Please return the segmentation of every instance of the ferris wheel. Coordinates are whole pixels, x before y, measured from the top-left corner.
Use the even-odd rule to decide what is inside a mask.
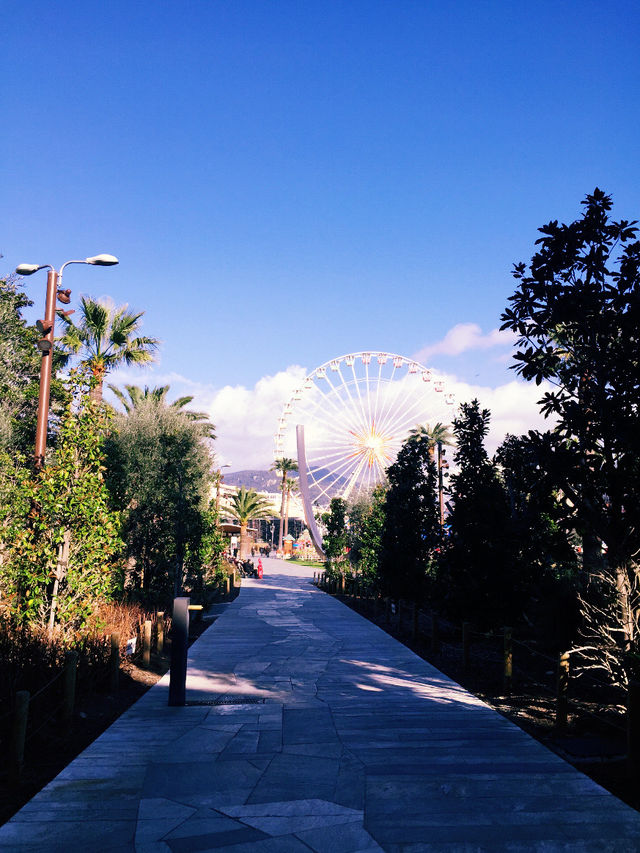
[[[275,436],[275,457],[298,458],[300,487],[307,515],[311,515],[307,504],[326,505],[334,495],[351,499],[368,492],[386,479],[386,469],[393,463],[400,448],[412,429],[419,425],[450,422],[455,396],[447,391],[444,381],[423,365],[407,357],[385,352],[358,352],[332,359],[311,372],[284,407]]]

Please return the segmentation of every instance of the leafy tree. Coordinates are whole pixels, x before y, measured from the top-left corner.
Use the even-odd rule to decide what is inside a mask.
[[[458,473],[452,477],[452,508],[449,518],[450,533],[438,572],[440,592],[446,607],[452,615],[465,617],[493,627],[508,616],[512,618],[514,603],[512,553],[513,549],[510,537],[508,503],[495,467],[491,462],[484,446],[490,420],[490,411],[481,408],[476,398],[470,403],[461,405],[459,418],[454,419],[453,428],[457,443],[454,459]]]
[[[345,557],[345,551],[348,546],[347,509],[347,503],[343,498],[335,497],[330,500],[328,512],[323,514],[322,519],[326,532],[323,542],[323,547],[327,560],[327,572],[331,574],[339,572]]]
[[[61,312],[57,313],[67,329],[60,341],[62,349],[69,359],[73,354],[80,354],[81,362],[88,365],[96,380],[94,395],[97,400],[101,400],[103,383],[106,374],[122,364],[130,365],[147,363],[153,360],[153,354],[159,343],[157,339],[145,336],[135,336],[140,328],[143,311],[136,314],[128,311],[126,305],[115,308],[108,300],[95,300],[89,297],[82,297],[80,309],[80,323],[76,322]]]
[[[151,399],[135,407],[128,415],[115,416],[115,428],[107,442],[107,481],[114,506],[123,507],[123,533],[129,558],[126,585],[133,593],[144,598],[148,604],[158,603],[165,607],[167,600],[181,589],[184,582],[185,553],[197,553],[201,543],[203,514],[208,507],[211,458],[197,424],[189,421],[175,408],[159,406]]]
[[[83,373],[72,372],[71,383],[72,398],[61,421],[57,448],[50,464],[33,473],[22,458],[13,461],[5,453],[0,461],[3,498],[1,520],[3,560],[1,570],[3,598],[8,604],[9,613],[17,622],[53,626],[56,621],[65,627],[76,628],[85,623],[100,602],[114,593],[118,583],[117,565],[122,543],[118,535],[119,515],[111,510],[104,480],[104,440],[108,427],[108,415],[102,407],[90,399],[91,383]]]
[[[537,434],[526,436],[507,436],[497,451],[495,458],[508,498],[510,517],[510,541],[513,545],[513,583],[517,585],[530,622],[549,643],[566,648],[574,637],[577,620],[576,572],[577,562],[563,508],[554,483],[547,469],[547,458],[541,448]]]
[[[381,548],[379,562],[379,573],[383,587],[389,592],[399,597],[418,599],[423,595],[426,581],[431,569],[433,555],[440,536],[436,495],[437,485],[437,473],[429,442],[417,436],[410,436],[401,447],[395,462],[387,471],[389,485],[384,506],[384,525],[381,538]]]
[[[592,572],[609,572],[611,587],[617,590],[620,618],[619,634],[621,654],[639,646],[631,600],[638,583],[637,554],[640,548],[640,409],[638,402],[640,303],[640,244],[635,222],[611,219],[612,200],[598,188],[582,202],[583,216],[568,225],[552,221],[540,228],[539,248],[528,265],[520,262],[513,267],[518,287],[502,317],[502,328],[517,332],[519,346],[514,365],[518,374],[539,384],[545,379],[556,387],[544,393],[540,402],[543,413],[556,419],[555,430],[540,440],[549,456],[549,465],[564,495],[566,510],[583,539],[585,568]],[[606,543],[606,557],[602,555],[601,543]]]
[[[250,551],[248,535],[248,521],[270,517],[273,512],[269,501],[252,489],[246,489],[243,485],[238,492],[231,497],[227,510],[233,518],[237,519],[240,526],[240,559],[247,557]]]
[[[378,485],[373,491],[369,497],[358,501],[349,507],[349,544],[350,548],[349,557],[352,563],[356,564],[359,572],[370,581],[378,581],[378,569],[385,513],[386,488],[382,485]]]
[[[278,544],[278,550],[282,550],[283,546],[286,491],[286,485],[289,472],[298,471],[298,466],[296,461],[286,457],[282,457],[276,461],[271,470],[282,473],[282,479],[281,488],[282,496],[280,516],[280,522]]]

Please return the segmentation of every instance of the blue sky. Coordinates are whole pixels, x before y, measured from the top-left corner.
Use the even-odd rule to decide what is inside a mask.
[[[531,257],[537,227],[552,219],[576,219],[583,196],[597,185],[613,195],[618,216],[639,217],[640,10],[636,2],[417,2],[406,0],[333,2],[200,0],[196,2],[23,2],[4,9],[3,135],[0,139],[4,220],[0,242],[6,272],[22,261],[60,264],[70,258],[111,251],[121,259],[118,268],[70,267],[65,281],[75,294],[107,295],[145,313],[144,331],[163,340],[160,363],[152,372],[118,376],[151,385],[169,379],[177,394],[190,387],[226,429],[240,430],[221,403],[267,421],[273,409],[257,409],[256,384],[299,367],[309,370],[339,354],[366,349],[429,355],[430,365],[469,386],[496,389],[514,379],[505,371],[510,347],[489,338],[514,287],[510,264]],[[221,454],[243,454],[241,439],[220,433]],[[441,344],[461,323],[468,333],[462,349]],[[24,283],[38,304],[44,297],[43,273]]]

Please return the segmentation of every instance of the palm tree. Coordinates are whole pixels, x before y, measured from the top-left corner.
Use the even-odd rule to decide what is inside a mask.
[[[279,536],[278,543],[278,550],[282,550],[284,533],[283,529],[284,525],[284,517],[286,493],[286,484],[289,471],[298,471],[298,466],[294,459],[283,457],[276,461],[274,465],[270,470],[277,471],[282,473],[282,481],[281,485],[282,495],[280,518]]]
[[[288,531],[289,512],[291,495],[299,491],[299,485],[295,480],[287,479],[286,484],[286,500],[284,520],[284,526],[285,536]]]
[[[90,297],[81,297],[80,320],[78,324],[58,310],[58,316],[65,325],[65,332],[60,340],[62,353],[66,356],[65,363],[74,354],[81,354],[81,362],[89,366],[97,382],[92,394],[93,399],[101,401],[104,376],[119,365],[143,364],[153,360],[153,353],[160,343],[157,339],[145,336],[134,337],[140,328],[140,320],[144,312],[135,314],[127,311],[127,304],[116,308],[107,300],[95,300]]]
[[[259,495],[254,489],[246,489],[243,485],[238,492],[230,499],[230,505],[226,509],[232,517],[236,519],[240,525],[240,558],[242,559],[248,555],[249,551],[247,530],[249,521],[256,519],[265,518],[274,514],[269,500]]]
[[[116,386],[109,383],[108,387],[121,403],[127,415],[137,408],[149,402],[158,405],[166,405],[166,399],[170,386],[157,386],[151,389],[145,385],[143,389],[138,386],[125,384],[126,393]],[[209,415],[204,412],[194,412],[189,410],[181,411],[193,400],[193,396],[183,396],[172,402],[168,407],[179,410],[189,420],[197,423],[203,434],[208,438],[215,439],[215,425],[209,421]]]
[[[453,437],[450,426],[442,424],[441,422],[436,422],[432,428],[428,423],[416,425],[414,429],[410,431],[411,440],[418,442],[427,441],[430,456],[433,456],[435,446],[439,443],[449,445],[453,444]]]

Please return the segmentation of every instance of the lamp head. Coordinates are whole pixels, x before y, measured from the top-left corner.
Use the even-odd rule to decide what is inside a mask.
[[[25,264],[20,264],[15,270],[18,275],[26,276],[30,275],[43,268],[43,265]]]
[[[86,258],[85,262],[92,265],[107,266],[117,265],[119,263],[118,259],[114,256],[109,254],[100,254],[92,257]]]

